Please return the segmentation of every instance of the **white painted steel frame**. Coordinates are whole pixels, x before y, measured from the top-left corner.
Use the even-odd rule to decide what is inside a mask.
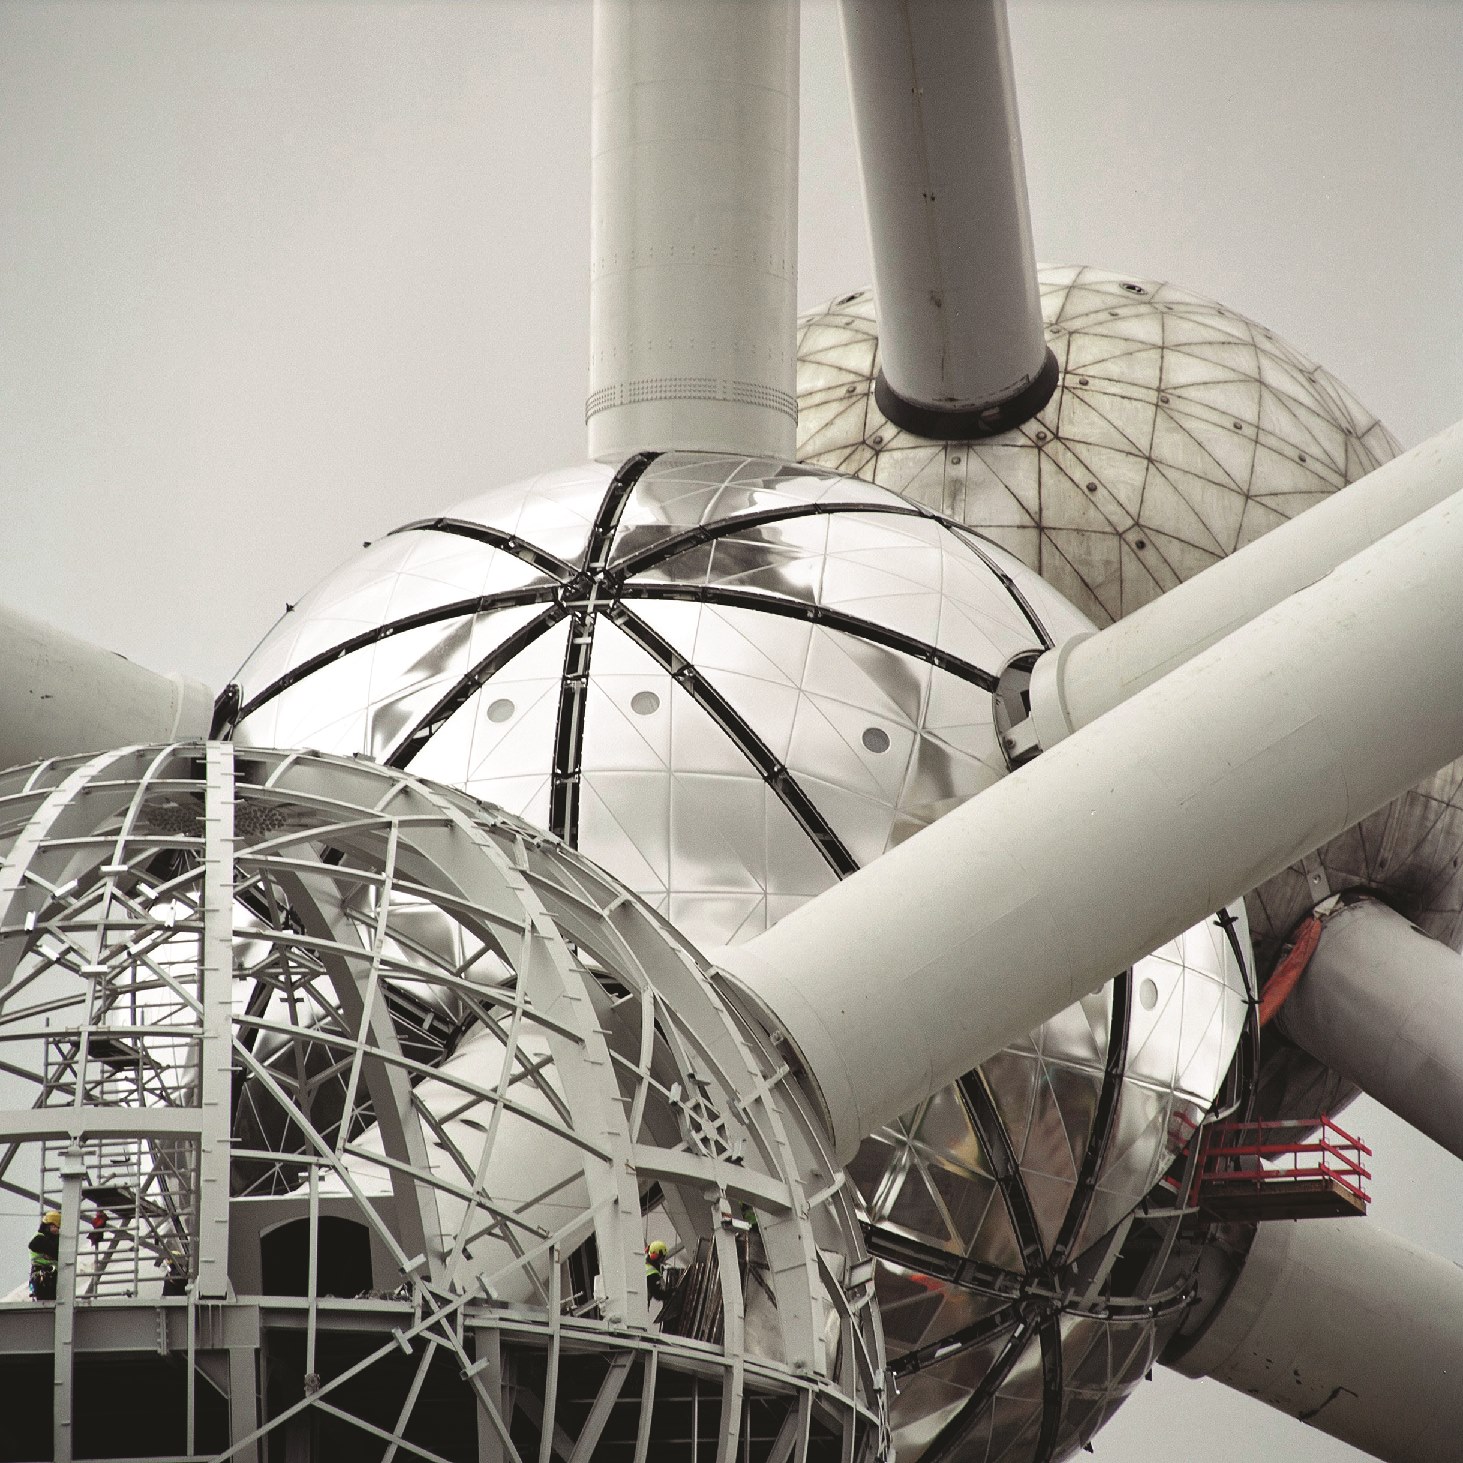
[[[67,1274],[74,1277],[81,1188],[98,1143],[121,1133],[158,1155],[188,1140],[203,1169],[232,1160],[233,1197],[217,1215],[217,1190],[177,1220],[194,1279],[186,1301],[128,1292],[87,1317],[91,1348],[126,1350],[133,1310],[185,1309],[189,1362],[229,1376],[237,1395],[228,1456],[249,1457],[259,1439],[308,1413],[351,1421],[335,1390],[375,1360],[412,1350],[417,1397],[430,1350],[452,1355],[475,1396],[485,1450],[513,1458],[501,1377],[466,1347],[465,1330],[567,1359],[587,1349],[610,1356],[620,1381],[649,1349],[663,1392],[702,1377],[722,1406],[720,1456],[736,1456],[745,1396],[787,1396],[790,1413],[832,1428],[846,1457],[871,1457],[883,1438],[882,1353],[849,1193],[837,1183],[803,1101],[755,1025],[725,1001],[692,952],[617,883],[540,831],[371,762],[196,744],[43,764],[0,782],[0,1025],[17,1075],[30,1063],[37,1107],[5,1115],[5,1186],[38,1202],[47,1197],[13,1160],[60,1140],[69,1152]],[[656,1186],[685,1233],[714,1236],[751,1204],[776,1306],[774,1355],[743,1353],[737,1251],[720,1239],[722,1306],[735,1321],[715,1337],[681,1336],[651,1327],[642,1277],[644,1195]],[[203,1056],[184,1060],[177,1079],[119,1110],[87,1069],[98,1062],[87,1034],[145,1042],[146,1024],[108,1025],[97,993],[131,985],[174,991],[177,1020],[157,1027],[170,1040],[185,1029]],[[211,1318],[249,1315],[257,1330],[303,1332],[308,1373],[320,1337],[346,1329],[381,1337],[368,1359],[272,1416],[257,1416],[247,1350],[209,1330]],[[232,1255],[223,1228],[247,1220],[251,1189],[262,1185],[276,1211],[310,1225],[307,1296],[255,1296],[242,1270],[214,1297],[208,1264]],[[321,1295],[319,1223],[327,1203],[363,1222],[404,1283],[402,1297],[343,1301]],[[558,1261],[593,1233],[602,1297],[594,1315],[565,1314]],[[398,1011],[451,1006],[467,1033],[432,1058]],[[228,1146],[229,1101],[208,1101],[218,1079],[284,1119]],[[525,1120],[536,1126],[535,1168],[516,1189],[491,1136]],[[71,1416],[72,1285],[56,1312],[57,1416]],[[49,1089],[36,1052],[79,1021],[78,1058]],[[33,1307],[0,1317],[0,1354],[27,1350]],[[410,1395],[393,1430],[353,1419],[393,1450],[422,1455],[408,1436]],[[589,1451],[614,1399],[604,1392],[569,1448]],[[459,1117],[480,1111],[481,1154],[464,1153]],[[505,1058],[473,1068],[484,1045]],[[553,1378],[542,1411],[556,1423]]]

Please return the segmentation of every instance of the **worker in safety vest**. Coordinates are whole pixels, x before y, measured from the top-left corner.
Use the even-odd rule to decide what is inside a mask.
[[[32,1238],[29,1245],[30,1270],[29,1275],[29,1288],[31,1299],[38,1301],[53,1301],[56,1297],[61,1215],[57,1210],[48,1210],[43,1214],[37,1232]]]
[[[652,1300],[665,1302],[674,1286],[674,1272],[667,1266],[668,1246],[664,1241],[654,1240],[645,1248],[645,1274],[648,1297]]]
[[[36,1301],[52,1301],[56,1300],[60,1231],[62,1216],[59,1211],[52,1209],[43,1213],[38,1230],[29,1243],[30,1272],[29,1277],[29,1289],[31,1298]],[[97,1244],[106,1221],[106,1212],[99,1210],[92,1216],[90,1239],[93,1245]]]

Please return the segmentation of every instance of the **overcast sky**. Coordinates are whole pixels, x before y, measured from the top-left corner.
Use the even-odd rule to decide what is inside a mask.
[[[587,0],[369,4],[291,0],[45,3],[0,0],[0,598],[151,665],[222,683],[281,610],[366,538],[494,484],[582,458],[587,305],[589,12]],[[1463,415],[1463,6],[1451,4],[1012,0],[1012,22],[1038,253],[1049,262],[1085,262],[1178,282],[1255,317],[1335,371],[1409,446]],[[870,281],[835,10],[826,0],[805,0],[801,297],[809,307]],[[1278,1458],[1336,1463],[1359,1455],[1217,1387],[1161,1376],[1097,1440],[1100,1459],[1194,1463]],[[1351,1116],[1377,1150],[1376,1219],[1455,1259],[1463,1259],[1463,1180],[1453,1159],[1361,1104]]]

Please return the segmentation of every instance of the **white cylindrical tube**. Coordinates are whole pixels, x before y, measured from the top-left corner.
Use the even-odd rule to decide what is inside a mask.
[[[1044,656],[1033,671],[1030,691],[1033,727],[1044,748],[1120,703],[1297,590],[1318,579],[1395,528],[1463,489],[1463,423],[1458,423],[1398,457],[1101,632],[1069,642]]]
[[[795,0],[596,0],[594,11],[591,342],[587,419],[590,456],[616,462],[640,449],[682,449],[794,458],[797,414],[795,377],[799,14]]]
[[[1058,384],[1058,363],[1045,345],[1022,151],[1005,0],[842,0],[841,13],[878,305],[881,369],[876,400],[890,421],[928,438],[967,439],[1010,429],[1039,411]]]
[[[1277,1024],[1288,1038],[1455,1155],[1463,1154],[1463,958],[1378,901],[1366,899],[1342,906],[1325,917],[1320,940],[1301,979],[1278,1013]]]
[[[840,1154],[1015,1039],[1463,753],[1463,664],[1437,654],[1463,620],[1463,495],[1428,511],[1232,635],[742,946],[725,952],[724,965],[758,994],[795,1045],[822,1096]]]
[[[211,724],[213,695],[202,683],[174,674],[160,674],[12,609],[0,605],[0,768],[48,757],[106,750],[123,745],[207,736]]]
[[[1261,1224],[1239,1277],[1200,1339],[1171,1365],[1189,1376],[1213,1378],[1388,1463],[1455,1463],[1463,1426],[1463,1268],[1355,1218]]]

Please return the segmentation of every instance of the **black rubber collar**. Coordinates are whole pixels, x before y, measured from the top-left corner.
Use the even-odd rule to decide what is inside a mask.
[[[889,384],[881,371],[876,378],[874,392],[876,404],[889,422],[906,431],[927,439],[950,441],[976,440],[1006,432],[1028,421],[1043,409],[1055,391],[1060,379],[1060,368],[1054,353],[1048,347],[1041,367],[1033,380],[1009,398],[977,409],[936,407],[915,402],[900,396]]]

